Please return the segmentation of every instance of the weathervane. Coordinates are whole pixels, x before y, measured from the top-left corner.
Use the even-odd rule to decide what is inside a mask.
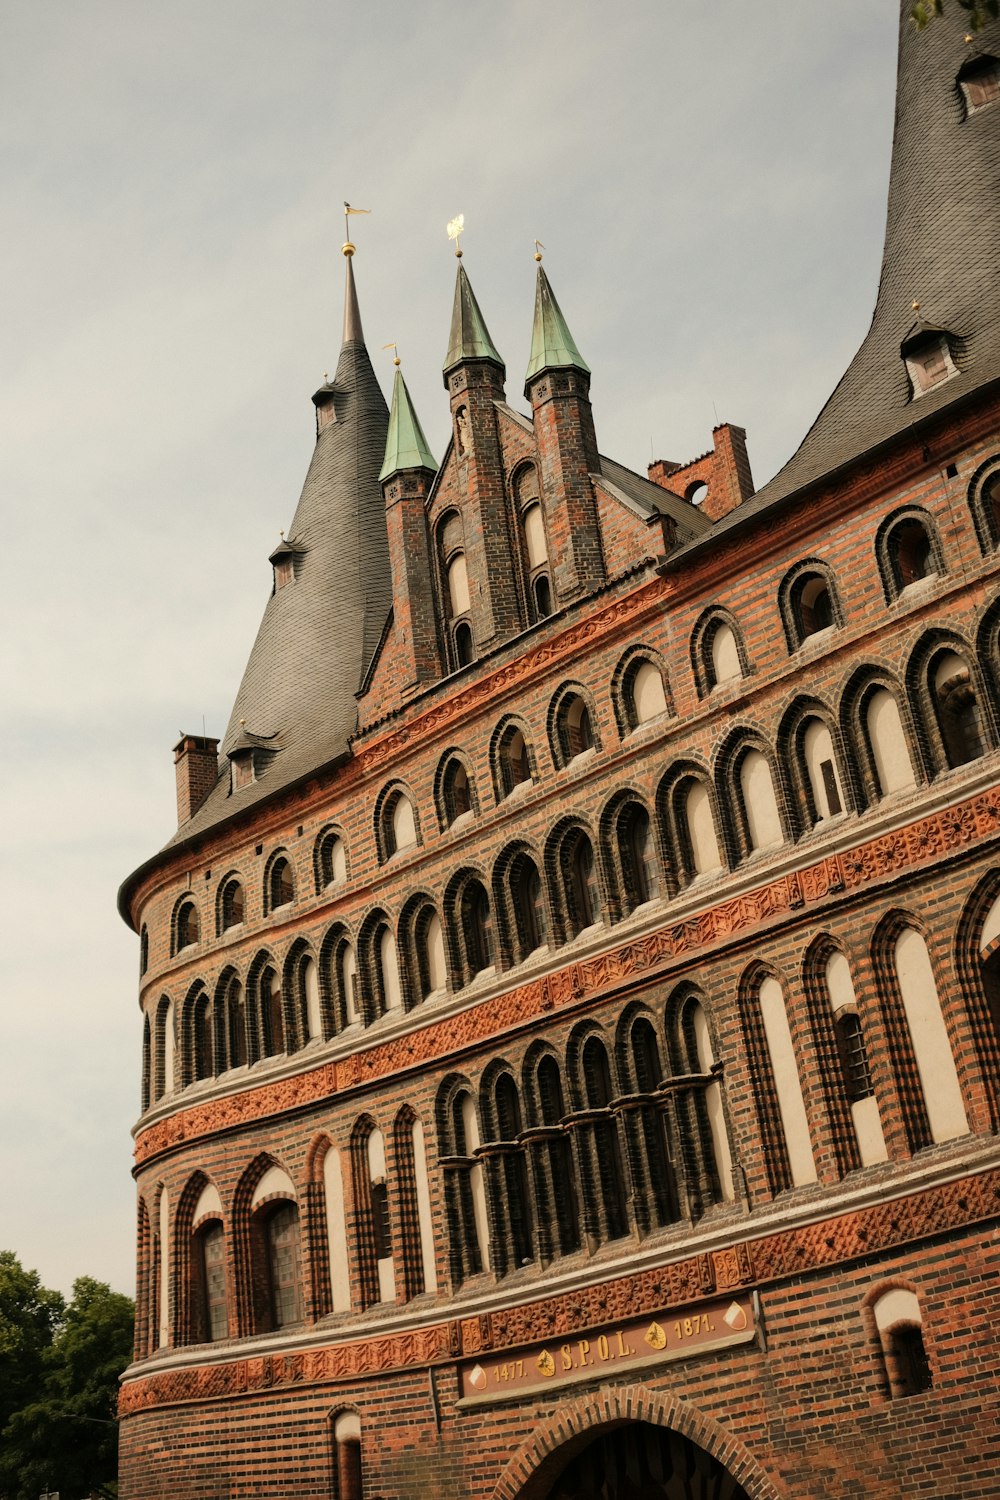
[[[345,213],[345,242],[342,248],[342,253],[349,258],[355,253],[356,247],[351,241],[350,234],[349,219],[350,215],[369,214],[371,210],[352,207],[345,199],[344,203]]]
[[[393,362],[394,366],[398,368],[401,363],[401,361],[398,355],[398,349],[395,342],[390,342],[383,346],[383,350],[393,350],[394,355]]]
[[[463,253],[461,248],[460,241],[461,234],[464,232],[464,213],[460,213],[448,222],[447,229],[447,234],[449,239],[455,241],[455,254],[457,258],[461,258]]]
[[[545,249],[544,245],[536,238],[533,242],[535,246],[534,258],[536,262],[541,262],[543,257],[541,252]]]

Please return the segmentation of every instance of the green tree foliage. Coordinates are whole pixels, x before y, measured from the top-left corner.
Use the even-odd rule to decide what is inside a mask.
[[[130,1360],[134,1311],[131,1299],[86,1276],[76,1280],[68,1307],[58,1293],[43,1289],[35,1272],[25,1272],[12,1252],[0,1252],[0,1500],[35,1500],[46,1491],[59,1492],[63,1500],[78,1500],[92,1493],[113,1495],[117,1468],[117,1434],[116,1411],[118,1376]]]
[[[971,32],[979,31],[990,21],[1000,17],[1000,0],[957,0],[958,5],[965,13],[967,23]],[[916,0],[911,9],[911,17],[919,29],[924,29],[934,18],[943,15],[945,0]]]

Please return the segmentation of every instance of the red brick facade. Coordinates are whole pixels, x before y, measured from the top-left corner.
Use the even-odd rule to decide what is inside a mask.
[[[740,429],[718,428],[715,456],[655,475],[668,489],[705,477],[722,530],[706,539],[601,465],[583,368],[544,368],[529,382],[533,422],[505,405],[500,365],[479,353],[447,371],[455,434],[440,471],[401,470],[383,481],[395,608],[362,686],[351,753],[178,841],[130,879],[123,900],[143,947],[144,1103],[136,1134],[138,1301],[135,1357],[121,1391],[123,1500],[269,1495],[308,1500],[565,1500],[582,1493],[634,1497],[996,1496],[1000,1062],[1000,400],[987,389],[782,504],[754,510]],[[181,825],[212,788],[184,771]]]

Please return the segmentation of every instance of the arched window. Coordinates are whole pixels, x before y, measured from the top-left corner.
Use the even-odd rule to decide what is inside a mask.
[[[517,723],[507,723],[495,738],[494,759],[495,794],[498,802],[509,796],[520,786],[530,786],[533,778],[532,760],[523,730]]]
[[[846,810],[847,802],[840,766],[840,751],[834,747],[833,732],[825,716],[812,712],[811,701],[799,701],[793,704],[783,721],[779,734],[779,744],[789,747],[789,768],[800,829],[804,831],[838,817]]]
[[[438,552],[444,602],[444,611],[451,643],[453,667],[465,665],[475,659],[475,643],[470,615],[471,597],[464,540],[463,524],[460,514],[453,510],[443,516],[437,530]]]
[[[396,1184],[398,1197],[403,1273],[403,1300],[408,1300],[425,1292],[435,1292],[437,1287],[430,1200],[423,1126],[407,1105],[397,1114],[393,1134]]]
[[[1000,455],[995,454],[978,467],[972,478],[969,488],[969,501],[981,549],[985,553],[990,553],[1000,547]]]
[[[581,1153],[581,1176],[584,1183],[583,1204],[587,1229],[598,1242],[622,1238],[630,1233],[626,1196],[626,1178],[617,1116],[611,1108],[613,1097],[610,1064],[606,1047],[597,1035],[591,1034],[584,1040],[579,1052],[578,1083],[585,1119],[573,1134]]]
[[[593,845],[590,836],[580,827],[572,826],[561,833],[557,831],[554,840],[554,857],[559,879],[558,895],[560,923],[564,940],[570,940],[603,919],[599,882]]]
[[[893,931],[891,920],[876,937],[874,949],[876,975],[883,999],[887,1033],[910,1149],[967,1135],[969,1129],[961,1088],[928,949],[922,934],[906,924]]]
[[[580,1248],[577,1172],[570,1141],[563,1123],[567,1112],[559,1066],[554,1056],[546,1051],[534,1066],[534,1127],[526,1133],[526,1148],[532,1164],[532,1176],[538,1200],[536,1228],[543,1261],[552,1256],[569,1254]]]
[[[392,1248],[392,1235],[384,1139],[381,1132],[369,1119],[358,1123],[352,1136],[352,1157],[357,1228],[356,1238],[362,1287],[362,1306],[396,1301],[396,1290]]]
[[[224,880],[220,886],[218,900],[218,931],[220,935],[225,932],[242,924],[245,919],[245,899],[243,886],[238,876],[232,875]]]
[[[444,830],[467,820],[473,814],[473,788],[467,765],[459,755],[453,753],[445,759],[438,776],[438,797],[440,826]]]
[[[493,1262],[499,1275],[530,1264],[534,1261],[533,1229],[525,1150],[520,1138],[523,1128],[522,1110],[516,1084],[509,1071],[500,1071],[494,1078],[484,1115],[491,1120],[489,1143],[482,1149],[492,1210],[491,1221],[495,1228]]]
[[[345,941],[340,948],[337,965],[340,981],[340,988],[344,1017],[344,1024],[348,1026],[356,1023],[362,1019],[359,1000],[357,963],[355,950],[351,942]]]
[[[876,537],[876,552],[887,601],[891,603],[900,597],[913,585],[944,572],[939,543],[930,519],[923,511],[911,511],[896,514],[883,523]]]
[[[779,589],[779,602],[789,651],[795,651],[808,639],[843,623],[832,573],[824,563],[813,561],[798,565],[785,576]]]
[[[462,963],[463,982],[468,983],[494,965],[492,922],[489,898],[485,888],[480,881],[473,879],[465,883],[458,908],[458,917],[460,932],[459,944]]]
[[[552,611],[552,594],[549,561],[542,508],[540,504],[537,472],[534,465],[528,464],[521,467],[515,475],[513,489],[520,526],[522,558],[529,599],[529,618],[540,619],[547,617]]]
[[[383,926],[379,932],[377,946],[378,992],[380,1013],[385,1014],[399,1009],[403,1006],[396,941],[394,935],[388,926]]]
[[[986,749],[981,712],[975,685],[968,663],[954,651],[945,651],[934,659],[932,666],[931,694],[947,766],[953,768],[968,763],[982,756]]]
[[[776,1107],[778,1130],[764,1128],[765,1143],[771,1137],[776,1149],[769,1153],[769,1166],[775,1186],[798,1186],[816,1182],[817,1176],[799,1073],[787,1013],[785,997],[780,983],[773,975],[764,975],[757,988],[756,1005],[767,1055],[766,1064],[771,1088],[758,1095],[759,1108],[766,1111],[771,1106]],[[785,1159],[787,1175],[783,1181],[778,1150]]]
[[[408,1009],[443,993],[447,987],[447,967],[442,923],[434,904],[425,895],[416,895],[405,907],[399,922],[399,949],[404,987],[404,1003]]]
[[[147,926],[143,924],[140,930],[140,978],[146,974],[149,964],[149,935]]]
[[[334,1450],[335,1500],[363,1500],[363,1478],[360,1419],[354,1411],[344,1411],[335,1415],[331,1423]]]
[[[302,1308],[299,1257],[299,1228],[297,1207],[294,1202],[281,1201],[260,1211],[266,1256],[269,1327],[276,1330],[302,1322]]]
[[[295,898],[295,887],[294,874],[289,860],[283,852],[279,852],[272,857],[268,868],[265,884],[265,906],[268,914],[291,904]]]
[[[923,1338],[922,1320],[918,1299],[912,1291],[897,1287],[883,1293],[871,1306],[879,1336],[889,1390],[894,1399],[916,1395],[931,1389],[933,1382]]]
[[[714,608],[703,614],[696,624],[691,639],[691,656],[694,675],[699,696],[703,697],[722,684],[738,680],[747,675],[748,665],[741,635],[735,618],[727,611]]]
[[[284,966],[283,987],[290,998],[289,1011],[292,1023],[292,1033],[288,1050],[296,1050],[307,1043],[323,1036],[324,1032],[318,970],[317,965],[307,945],[301,939],[291,950]]]
[[[404,789],[396,787],[383,794],[377,816],[381,856],[384,861],[413,848],[419,843],[418,830],[414,803]]]
[[[578,757],[598,747],[591,710],[583,693],[573,689],[563,691],[556,701],[551,712],[552,744],[553,757],[558,767],[566,767]]]
[[[173,953],[176,954],[188,947],[197,944],[200,939],[200,921],[194,901],[186,897],[179,902],[174,915],[174,938]]]
[[[335,1313],[348,1311],[351,1306],[351,1277],[347,1238],[347,1226],[344,1197],[344,1186],[341,1154],[336,1147],[329,1145],[322,1156],[322,1184],[327,1233],[327,1251],[330,1274],[330,1289],[328,1309]]]
[[[671,705],[664,673],[660,665],[646,649],[640,647],[631,649],[619,664],[612,682],[612,694],[620,733],[624,735],[671,712]]]
[[[345,882],[347,878],[347,868],[346,849],[342,833],[338,829],[328,828],[321,833],[315,846],[314,857],[317,892]]]
[[[695,1221],[717,1203],[734,1199],[733,1167],[720,1068],[716,1065],[706,1011],[697,993],[686,986],[673,996],[667,1011],[668,1040],[671,1074],[670,1092],[680,1144],[677,1155],[684,1171],[684,1196],[689,1217]]]
[[[175,1056],[175,1024],[173,1004],[165,995],[159,1001],[156,1013],[154,1048],[154,1096],[157,1101],[174,1090]]]
[[[251,992],[254,1002],[254,1031],[256,1046],[252,1049],[253,1059],[281,1054],[286,1050],[284,1015],[281,981],[278,971],[271,963],[258,961],[251,985]]]
[[[248,1058],[247,1021],[243,987],[238,978],[231,974],[225,983],[222,1002],[224,1013],[225,1036],[227,1041],[228,1064],[231,1069],[246,1066]]]
[[[653,827],[648,812],[638,801],[626,800],[613,811],[612,838],[616,878],[618,914],[623,917],[662,895],[662,879]]]
[[[142,1058],[141,1103],[141,1112],[145,1113],[150,1106],[152,1086],[152,1048],[150,1019],[148,1012],[144,1014],[143,1025]]]
[[[770,763],[761,751],[751,748],[744,753],[738,762],[737,787],[739,798],[738,810],[742,813],[737,832],[745,855],[774,848],[785,840]]]
[[[629,1109],[622,1114],[621,1123],[628,1161],[633,1209],[640,1230],[644,1232],[676,1221],[680,1215],[676,1179],[668,1138],[668,1128],[664,1099],[658,1094],[665,1072],[661,1056],[659,1040],[650,1016],[641,1014],[624,1017],[619,1033],[619,1056],[625,1056],[624,1074],[630,1075],[628,1092],[633,1094]]]
[[[467,614],[470,606],[469,586],[465,554],[458,551],[449,561],[446,573],[450,614],[453,619]]]
[[[911,790],[917,783],[907,737],[896,696],[884,686],[875,685],[864,694],[860,706],[862,740],[863,760],[867,762],[870,782],[875,795],[880,798]]]
[[[497,862],[494,872],[494,897],[499,919],[501,952],[511,963],[518,964],[546,945],[548,938],[548,919],[543,885],[536,859],[525,848],[506,849]]]
[[[467,1082],[445,1080],[438,1097],[438,1132],[442,1147],[439,1164],[443,1170],[449,1235],[450,1258],[453,1281],[458,1284],[490,1267],[489,1236],[483,1168],[478,1153],[481,1141],[477,1112]]]
[[[886,1160],[887,1152],[871,1070],[865,1036],[848,960],[840,949],[830,947],[820,969],[828,1016],[832,1015],[838,1101],[846,1105],[857,1152],[843,1153],[842,1170],[858,1164],[867,1165]],[[817,1015],[817,1036],[822,1035],[822,1019]],[[833,1107],[830,1111],[836,1125],[837,1108]]]
[[[197,1230],[193,1266],[196,1305],[193,1320],[193,1342],[214,1342],[228,1337],[228,1309],[225,1261],[225,1237],[222,1222],[212,1218]]]
[[[714,792],[704,775],[682,771],[661,795],[661,804],[671,831],[677,872],[681,883],[686,884],[700,877],[716,875],[725,868],[717,831]]]
[[[199,1081],[212,1077],[215,1071],[214,1060],[213,1023],[211,1001],[207,992],[201,989],[188,1003],[190,1021],[189,1036],[189,1065],[191,1081]]]

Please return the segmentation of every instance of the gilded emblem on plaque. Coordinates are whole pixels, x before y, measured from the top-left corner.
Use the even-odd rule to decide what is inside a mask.
[[[555,1364],[551,1355],[548,1350],[543,1350],[537,1359],[536,1363],[538,1369],[543,1376],[549,1377],[555,1373]]]
[[[481,1390],[485,1389],[488,1383],[488,1377],[485,1370],[477,1363],[472,1369],[469,1374],[469,1384],[476,1390]]]
[[[665,1332],[660,1324],[655,1321],[650,1324],[645,1336],[645,1342],[652,1348],[656,1350],[661,1350],[667,1345],[667,1337]]]

